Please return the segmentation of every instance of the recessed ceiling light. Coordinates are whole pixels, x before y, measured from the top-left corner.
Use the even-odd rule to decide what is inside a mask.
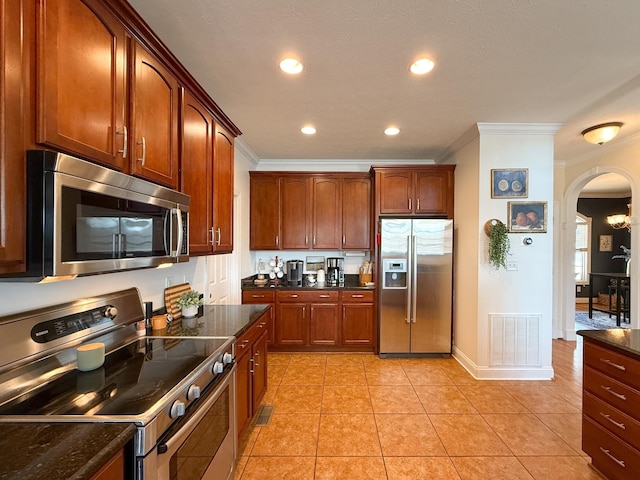
[[[429,72],[434,68],[435,64],[431,59],[425,58],[421,58],[412,64],[409,69],[412,73],[417,75],[421,75],[425,74]]]
[[[312,126],[306,126],[300,129],[303,134],[309,135],[312,135],[316,133],[316,128],[315,128]]]
[[[397,127],[389,127],[384,130],[384,132],[385,134],[391,136],[397,135],[400,131]]]
[[[296,74],[300,73],[303,69],[302,63],[298,60],[294,58],[287,58],[282,60],[279,65],[281,70],[286,73],[291,74]]]

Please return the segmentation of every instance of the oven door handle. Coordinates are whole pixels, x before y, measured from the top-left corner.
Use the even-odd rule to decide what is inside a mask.
[[[225,380],[221,384],[216,387],[214,391],[207,396],[203,404],[197,403],[193,405],[198,409],[181,427],[179,431],[167,440],[158,444],[157,449],[158,454],[170,453],[171,456],[177,451],[200,421],[205,417],[209,410],[218,399],[224,390],[231,385],[231,380],[235,374],[236,368],[235,363],[233,367],[226,376]],[[229,401],[235,401],[231,397]]]

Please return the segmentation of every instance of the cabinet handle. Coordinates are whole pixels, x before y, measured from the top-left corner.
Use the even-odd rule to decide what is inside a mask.
[[[146,140],[144,136],[142,136],[141,142],[137,142],[138,145],[142,145],[142,157],[138,159],[139,162],[140,160],[143,166],[145,165],[146,157]]]
[[[327,294],[322,294],[318,296],[321,298],[328,298],[331,296]]]
[[[265,324],[264,322],[263,322],[259,324],[258,327],[259,328],[264,328]]]
[[[218,238],[217,237],[216,245],[218,245],[218,247],[221,243],[221,230],[218,226],[217,230],[217,234]]]
[[[123,135],[123,148],[122,150],[118,150],[118,153],[121,153],[123,159],[126,159],[127,155],[128,141],[128,134],[126,125],[125,125],[122,132],[116,132],[118,136],[119,135]]]
[[[620,370],[622,371],[626,371],[626,368],[622,365],[615,363],[608,359],[600,358],[600,361],[605,363],[610,366]]]
[[[276,246],[279,246],[279,236],[277,235],[276,234],[275,241]]]
[[[254,365],[256,368],[260,366],[259,365],[258,360],[254,360]],[[254,357],[258,357],[259,360],[259,352],[256,352],[254,355]]]
[[[343,245],[347,244],[346,243],[346,237],[344,234],[342,240]]]
[[[245,340],[240,344],[239,345],[240,347],[244,349],[245,348],[249,345],[248,344],[249,340]]]
[[[412,200],[410,197],[408,200],[408,209],[411,210],[412,208]]]
[[[614,420],[607,414],[603,413],[605,412],[600,412],[601,417],[602,416],[611,423],[624,430],[626,430],[626,429],[625,425]]]
[[[213,245],[214,245],[214,230],[215,229],[211,228],[208,233],[210,233],[210,240],[208,239],[207,241]],[[209,238],[209,235],[208,236]]]
[[[420,210],[420,198],[418,198],[417,201],[417,210]]]
[[[626,401],[627,398],[626,395],[622,394],[620,394],[611,389],[611,387],[602,385],[600,387],[609,393],[622,400]]]
[[[315,247],[316,243],[316,237],[314,234],[313,239],[313,244]]]
[[[620,466],[624,468],[626,468],[624,461],[618,459],[611,454],[609,450],[602,447],[599,447],[602,452],[615,462]]]
[[[252,298],[264,298],[264,295],[260,295],[254,294],[253,293]]]
[[[352,294],[352,296],[351,294],[352,298],[362,298],[365,296],[361,294]]]
[[[255,373],[254,368],[254,366],[255,362],[253,358],[254,357],[250,358],[250,364],[251,364],[249,372],[253,375]]]
[[[296,294],[292,294],[288,297],[293,298],[298,298],[298,295]]]

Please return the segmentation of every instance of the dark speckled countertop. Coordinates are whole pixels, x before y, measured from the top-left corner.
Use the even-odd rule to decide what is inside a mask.
[[[330,286],[326,283],[309,285],[306,280],[306,275],[302,286],[289,285],[285,278],[276,282],[274,281],[269,281],[264,285],[257,285],[253,282],[257,276],[255,275],[241,279],[241,286],[242,290],[262,290],[266,289],[289,290],[355,290],[375,290],[375,285],[363,286],[359,282],[359,276],[356,274],[346,274],[344,284],[339,286]]]
[[[611,329],[607,330],[580,330],[576,334],[583,336],[585,340],[589,340],[611,349],[640,360],[640,330],[636,329]]]
[[[75,423],[71,424],[61,423],[40,424],[34,423],[5,423],[0,425],[0,479],[41,480],[72,480],[89,479],[133,438],[136,428],[134,424],[120,423]]]

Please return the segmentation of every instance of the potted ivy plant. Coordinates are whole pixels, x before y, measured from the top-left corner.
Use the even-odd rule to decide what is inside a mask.
[[[506,225],[498,219],[491,219],[485,225],[485,232],[489,237],[489,254],[488,256],[489,264],[495,268],[496,270],[502,267],[506,269],[506,262],[510,249],[510,244],[508,236],[508,230]]]
[[[181,310],[183,317],[188,318],[195,317],[197,314],[199,306],[204,304],[204,299],[201,297],[199,292],[195,290],[190,290],[192,291],[185,292],[181,294],[177,301],[177,305]]]

